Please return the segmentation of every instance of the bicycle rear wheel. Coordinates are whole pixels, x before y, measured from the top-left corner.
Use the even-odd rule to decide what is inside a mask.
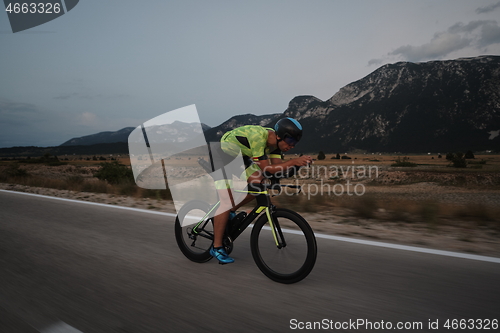
[[[200,220],[212,207],[207,203],[202,201],[194,200],[185,204],[180,210],[177,216],[175,224],[175,234],[178,247],[185,256],[192,261],[202,263],[210,260],[212,257],[209,252],[210,248],[213,243],[213,223],[211,218],[204,220],[197,228],[197,232],[193,232],[193,229]]]
[[[284,209],[277,209],[273,214],[276,218],[278,222],[277,229],[281,228],[282,233],[278,232],[277,235],[279,241],[286,245],[280,248],[276,244],[266,215],[261,216],[254,225],[251,236],[251,249],[254,260],[261,271],[268,277],[277,282],[288,284],[300,281],[306,277],[311,271],[315,264],[317,253],[317,247],[314,232],[306,221],[298,214],[290,210]]]

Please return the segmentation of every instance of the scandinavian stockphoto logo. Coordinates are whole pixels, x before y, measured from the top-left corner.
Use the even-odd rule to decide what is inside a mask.
[[[78,4],[79,0],[44,0],[36,2],[34,1],[30,2],[14,1],[4,0],[5,10],[7,13],[13,33],[29,29],[55,19],[63,15],[71,10]]]
[[[176,211],[180,210],[185,203],[191,200],[199,200],[215,203],[217,199],[217,191],[214,184],[214,179],[227,179],[227,176],[241,175],[244,170],[243,158],[240,152],[232,161],[226,161],[222,164],[219,158],[220,143],[215,142],[207,143],[203,131],[203,126],[199,119],[195,104],[167,112],[147,121],[134,129],[129,135],[128,142],[130,159],[135,181],[138,186],[147,189],[170,189]],[[238,192],[247,189],[247,182],[240,179],[232,181],[232,196],[236,205],[243,197]],[[182,222],[186,225],[196,222],[201,216],[191,216]]]

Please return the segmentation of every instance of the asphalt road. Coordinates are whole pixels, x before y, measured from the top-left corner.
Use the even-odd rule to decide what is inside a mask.
[[[173,232],[173,218],[146,213],[4,192],[0,192],[0,332],[131,332],[278,332],[297,331],[319,322],[321,328],[339,332],[371,331],[416,332],[450,332],[443,327],[447,319],[500,319],[500,264],[342,242],[318,237],[318,260],[312,273],[302,282],[291,285],[282,285],[269,280],[258,270],[251,256],[247,231],[236,241],[233,253],[236,263],[229,265],[218,265],[215,260],[202,264],[190,262],[178,251]],[[482,331],[478,329],[480,321],[469,322],[467,332]],[[429,322],[437,323],[439,330],[429,329]],[[397,329],[398,323],[411,327],[416,329]],[[383,330],[391,323],[393,330]]]

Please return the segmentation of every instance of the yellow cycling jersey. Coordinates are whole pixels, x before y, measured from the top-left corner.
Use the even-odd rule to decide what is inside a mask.
[[[241,152],[242,156],[247,156],[255,160],[262,160],[267,159],[269,154],[269,158],[282,158],[282,152],[277,148],[271,152],[267,144],[269,131],[274,131],[273,129],[255,125],[247,125],[245,126],[239,127],[224,134],[221,139],[221,147],[224,152],[232,156],[236,156]]]

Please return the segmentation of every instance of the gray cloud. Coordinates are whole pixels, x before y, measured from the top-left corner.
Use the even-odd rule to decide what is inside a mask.
[[[500,7],[500,2],[497,2],[499,3],[488,5],[490,6],[481,7],[477,8],[476,11],[477,14],[487,13],[493,11],[497,8]]]
[[[33,113],[38,111],[36,106],[32,104],[26,103],[13,102],[9,100],[5,99],[0,99],[0,115],[2,115],[21,112],[22,113],[27,113],[25,112]]]
[[[500,28],[497,21],[489,20],[479,20],[477,21],[472,21],[466,24],[460,22],[453,25],[445,31],[436,33],[433,37],[430,42],[418,46],[408,45],[400,46],[393,51],[388,53],[386,57],[381,59],[373,59],[369,61],[368,65],[375,65],[395,57],[414,62],[435,59],[440,59],[453,52],[462,50],[467,48],[484,49],[493,44],[500,43]]]
[[[499,27],[497,22],[495,21],[487,21],[482,27],[481,36],[478,42],[479,46],[482,47],[486,47],[492,44],[500,43],[500,27]]]
[[[370,61],[369,59],[368,66],[375,65],[379,65],[383,63],[383,59],[371,59]]]
[[[419,46],[412,46],[410,45],[402,46],[389,53],[389,55],[398,55],[409,61],[418,61],[426,59],[432,59],[439,58],[455,51],[462,49],[471,45],[472,39],[464,38],[457,34],[453,34],[448,32],[437,33],[430,42]]]
[[[470,33],[479,27],[483,26],[485,24],[493,22],[496,23],[495,21],[483,21],[477,20],[479,21],[474,21],[470,22],[467,24],[465,24],[461,22],[457,23],[452,26],[447,30],[448,32],[453,34],[464,33]]]
[[[83,94],[75,92],[73,93],[64,93],[57,96],[53,97],[53,99],[60,100],[67,100],[72,98],[76,98],[89,100],[100,99],[107,99],[122,98],[129,97],[129,95],[127,94]]]

